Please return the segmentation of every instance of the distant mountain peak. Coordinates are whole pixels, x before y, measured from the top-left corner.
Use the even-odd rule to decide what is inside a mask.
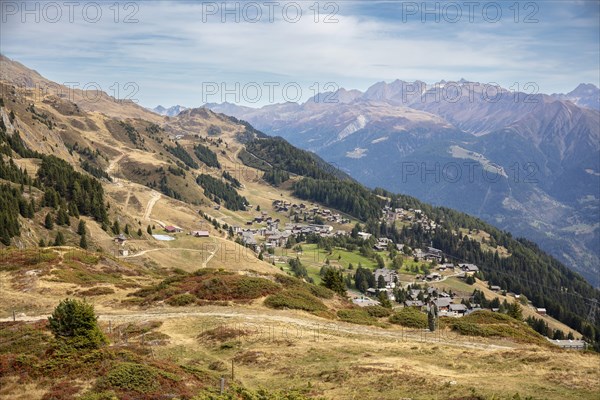
[[[172,106],[168,108],[163,107],[162,105],[158,105],[158,106],[150,110],[160,115],[167,116],[171,117],[176,116],[182,112],[183,111],[187,110],[189,108],[179,105]]]
[[[575,89],[570,92],[566,94],[553,94],[552,97],[561,100],[567,100],[572,102],[579,106],[593,109],[600,110],[600,89],[595,85],[591,83],[580,83]]]

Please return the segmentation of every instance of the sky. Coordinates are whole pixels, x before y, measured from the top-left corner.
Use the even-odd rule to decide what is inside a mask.
[[[101,89],[120,99],[131,99],[146,107],[179,105],[198,106],[208,102],[227,102],[256,106],[285,101],[304,101],[317,93],[342,88],[364,90],[376,82],[396,80],[435,82],[460,79],[497,84],[513,90],[548,93],[567,93],[581,83],[600,85],[600,1],[417,1],[267,1],[210,2],[206,1],[44,1],[30,2],[1,0],[0,5],[0,52],[56,82]]]

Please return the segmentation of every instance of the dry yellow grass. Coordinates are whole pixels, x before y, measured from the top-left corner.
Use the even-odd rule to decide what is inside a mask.
[[[36,383],[27,383],[19,382],[19,377],[9,377],[3,379],[3,383],[0,387],[0,399],[13,400],[35,400],[42,399],[47,390],[46,389],[38,388]]]
[[[229,367],[234,359],[236,379],[251,387],[310,388],[311,393],[334,399],[397,399],[401,398],[424,399],[444,399],[469,395],[474,392],[489,397],[495,395],[505,399],[516,393],[536,399],[561,399],[571,398],[594,399],[600,387],[597,377],[599,359],[597,355],[546,349],[525,345],[470,347],[458,341],[454,343],[430,343],[377,335],[378,328],[349,328],[343,323],[338,330],[328,330],[326,334],[314,335],[317,324],[326,322],[291,312],[272,312],[272,318],[263,317],[259,310],[241,315],[205,317],[168,318],[159,330],[171,337],[170,346],[156,350],[157,355],[173,358],[179,362],[204,366],[219,360]],[[219,326],[249,331],[249,335],[214,343],[196,339],[199,332]]]
[[[332,399],[396,399],[401,398],[424,399],[442,399],[465,396],[476,393],[486,397],[506,398],[516,393],[536,399],[595,398],[600,386],[597,376],[600,359],[598,355],[557,350],[492,338],[469,338],[445,332],[442,337],[394,326],[383,328],[350,324],[324,319],[299,311],[265,309],[260,298],[250,304],[226,307],[210,306],[172,307],[160,304],[142,309],[120,303],[133,289],[122,289],[108,284],[116,293],[88,298],[95,306],[102,325],[155,320],[164,322],[159,331],[169,336],[168,345],[152,348],[156,357],[202,368],[219,361],[229,366],[234,359],[236,380],[248,387],[297,388]],[[81,288],[76,285],[58,282],[42,277],[24,286],[20,277],[3,272],[0,276],[3,291],[2,314],[6,317],[11,306],[20,305],[30,320],[43,318],[51,312],[53,306],[68,292],[76,293]],[[209,340],[197,338],[201,332],[218,327],[232,328],[242,331],[242,336],[221,339]],[[33,399],[42,395],[35,387],[6,385],[5,396],[30,393]],[[153,282],[152,276],[134,276],[133,280],[141,284]],[[230,269],[249,269],[248,264],[229,265]],[[180,244],[186,245],[194,238],[184,238]],[[18,299],[18,304],[7,301]],[[273,269],[267,264],[266,272]],[[211,239],[200,239],[208,243]]]

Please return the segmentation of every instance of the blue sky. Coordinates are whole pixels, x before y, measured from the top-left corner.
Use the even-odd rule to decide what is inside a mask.
[[[180,104],[190,106],[227,100],[255,106],[287,100],[306,99],[317,91],[339,87],[364,90],[376,81],[400,79],[410,81],[418,79],[430,83],[463,78],[486,83],[494,82],[514,88],[534,81],[543,93],[567,92],[582,82],[600,84],[599,1],[472,1],[428,2],[424,10],[422,1],[281,1],[267,5],[265,1],[211,2],[163,1],[111,2],[80,1],[70,10],[61,2],[1,2],[0,51],[57,82],[95,83],[111,95],[118,86],[121,99],[137,89],[133,97],[145,106]],[[297,12],[298,5],[303,10],[300,17]],[[136,86],[124,87],[133,81]]]

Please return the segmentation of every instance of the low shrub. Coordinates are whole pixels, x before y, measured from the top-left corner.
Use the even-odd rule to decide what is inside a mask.
[[[128,362],[124,362],[119,364],[108,373],[102,380],[101,384],[111,388],[133,391],[139,393],[145,393],[154,391],[159,388],[159,384],[158,380],[159,374],[154,368],[144,365]]]
[[[183,293],[185,294],[178,294],[171,297],[166,300],[167,304],[171,305],[172,306],[184,306],[192,304],[196,301],[196,297],[194,295],[187,293]]]
[[[113,294],[115,293],[114,289],[107,287],[95,287],[90,289],[79,292],[80,297],[81,296],[98,296],[102,295]]]
[[[396,312],[390,316],[389,321],[394,324],[398,324],[406,327],[417,328],[427,328],[428,324],[428,320],[426,314],[412,307],[403,307],[400,311]]]
[[[297,289],[287,289],[278,293],[268,296],[265,300],[264,304],[269,307],[277,309],[297,309],[312,312],[328,310],[327,308],[320,299],[310,293],[309,292]]]
[[[224,362],[220,361],[217,360],[212,362],[208,365],[208,369],[210,370],[217,371],[226,371],[228,368],[226,364]]]
[[[331,290],[323,286],[320,286],[312,284],[306,284],[308,287],[311,293],[316,296],[323,299],[332,299],[335,293]]]
[[[376,325],[378,324],[377,320],[373,317],[366,311],[360,308],[355,308],[349,309],[338,310],[337,315],[342,321],[362,325]]]
[[[216,392],[209,389],[204,390],[193,398],[192,400],[224,400],[241,399],[248,400],[252,399],[269,400],[324,400],[324,397],[315,397],[306,395],[301,392],[294,390],[274,391],[266,389],[251,390],[234,384],[227,389],[227,392],[221,395]]]
[[[39,268],[45,266],[42,264],[54,264],[59,261],[59,257],[57,253],[51,249],[18,249],[10,248],[8,249],[0,250],[0,271],[15,271],[24,268],[30,268],[34,266]]]
[[[392,310],[388,308],[377,305],[373,305],[375,306],[368,306],[363,308],[367,313],[373,317],[377,318],[381,318],[390,316],[392,312]]]
[[[0,354],[12,353],[21,354],[32,354],[38,356],[43,355],[46,350],[46,347],[52,338],[47,332],[43,330],[47,325],[47,321],[32,323],[18,322],[0,322]]]
[[[107,391],[105,392],[92,392],[86,393],[79,397],[79,400],[117,400],[118,398],[114,392],[112,391]]]
[[[512,339],[519,342],[532,343],[549,347],[551,344],[525,323],[517,320],[505,314],[482,310],[473,313],[467,316],[449,322],[450,328],[455,331],[463,335],[469,336],[490,337],[500,337]]]
[[[197,300],[222,301],[243,300],[251,300],[277,292],[281,289],[280,285],[266,278],[245,276],[224,271],[218,271],[210,269],[203,269],[189,275],[183,276],[179,275],[166,279],[158,285],[141,289],[132,295],[144,298],[144,304],[166,300],[177,295],[188,294],[194,295]],[[182,299],[189,301],[189,296]]]
[[[334,292],[327,288],[323,286],[316,285],[308,283],[298,278],[291,276],[287,275],[277,274],[275,277],[275,281],[280,284],[286,288],[291,289],[300,289],[306,291],[308,291],[315,296],[325,299],[330,299],[334,297]]]

